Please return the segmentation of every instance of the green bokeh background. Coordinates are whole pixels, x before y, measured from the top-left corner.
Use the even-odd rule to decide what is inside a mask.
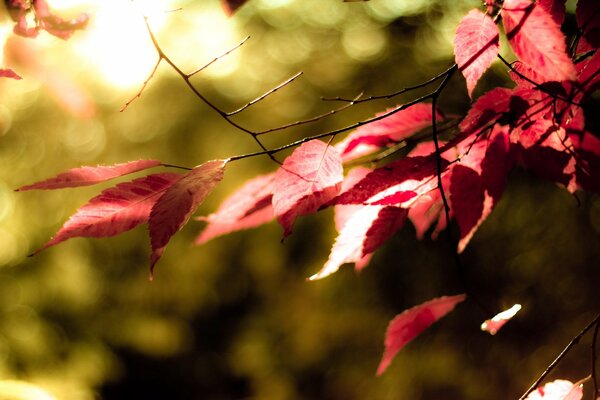
[[[80,165],[108,164],[143,158],[156,158],[168,163],[192,167],[207,160],[257,151],[256,144],[199,101],[164,64],[142,96],[121,114],[118,110],[138,88],[116,89],[91,72],[68,51],[81,33],[65,43],[42,34],[39,47],[26,48],[32,40],[11,37],[5,47],[5,65],[23,73],[23,81],[2,80],[0,106],[0,385],[9,380],[36,385],[59,399],[468,399],[516,399],[599,308],[600,197],[586,193],[571,194],[520,169],[513,172],[501,203],[478,231],[462,257],[469,285],[485,305],[498,311],[520,302],[524,310],[494,338],[478,329],[485,315],[469,300],[405,348],[382,377],[375,377],[387,324],[396,313],[432,298],[462,290],[447,242],[417,239],[409,224],[376,253],[369,267],[357,275],[349,265],[325,280],[311,283],[304,280],[322,267],[335,236],[331,209],[297,221],[293,235],[281,243],[281,228],[275,223],[220,238],[198,248],[191,245],[203,224],[193,220],[171,240],[150,284],[147,279],[149,245],[145,226],[110,239],[72,239],[30,258],[25,257],[45,243],[77,208],[110,184],[88,188],[18,193],[12,189]],[[236,108],[301,70],[303,77],[237,117],[237,122],[258,130],[317,115],[338,105],[320,100],[321,96],[355,97],[358,93],[385,94],[427,79],[451,65],[453,33],[461,17],[478,2],[378,0],[350,3],[337,0],[252,0],[229,21],[239,41],[248,34],[252,38],[235,53],[239,65],[229,74],[200,74],[193,80],[207,98],[227,110]],[[227,48],[208,54],[190,47],[195,22],[207,13],[222,13],[218,0],[172,2],[183,10],[169,13],[158,37],[166,52],[178,47],[198,58],[186,71],[207,62]],[[402,98],[365,104],[313,123],[263,137],[268,146],[284,144],[298,138],[350,124],[427,92],[418,90]],[[26,67],[53,54],[52,68],[71,78],[95,103],[96,115],[84,117],[65,110],[43,75]],[[197,212],[202,216],[215,210],[222,199],[249,178],[277,167],[266,157],[230,163],[223,181]],[[583,379],[590,371],[589,336],[558,367],[550,378]],[[455,76],[439,103],[447,114],[463,114],[470,104],[463,79]],[[495,63],[478,87],[476,95],[496,85],[510,86],[504,66]],[[598,97],[586,103],[587,125],[597,134]],[[569,14],[564,27],[573,28],[575,19]],[[8,399],[43,399],[16,395]],[[10,29],[9,18],[4,14],[2,23]],[[137,20],[130,29],[144,29]],[[209,67],[219,69],[226,58]]]

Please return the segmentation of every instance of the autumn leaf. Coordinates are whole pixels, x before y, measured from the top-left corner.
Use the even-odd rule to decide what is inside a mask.
[[[582,385],[573,383],[567,380],[558,379],[547,383],[543,386],[538,388],[529,394],[525,400],[580,400],[583,396],[583,389]]]
[[[466,296],[462,294],[460,295],[439,297],[426,302],[405,311],[398,315],[390,322],[386,332],[385,349],[383,357],[377,369],[377,375],[381,375],[387,368],[397,353],[408,343],[419,335],[435,322],[453,310],[456,305],[465,300]]]
[[[11,79],[20,80],[23,78],[20,76],[11,69],[0,69],[0,77],[13,78]]]
[[[182,174],[162,173],[139,178],[130,182],[121,183],[111,188],[104,190],[99,196],[95,197],[77,211],[62,227],[53,238],[34,254],[73,237],[92,237],[96,238],[114,236],[131,229],[148,220],[150,211],[157,200],[167,189],[181,178]]]
[[[481,330],[489,332],[491,335],[495,335],[507,322],[515,316],[518,312],[522,308],[520,304],[516,304],[508,309],[499,313],[492,318],[487,320],[483,322],[481,326]]]
[[[342,161],[338,151],[324,142],[317,140],[311,140],[301,145],[286,159],[275,175],[273,186],[273,209],[277,220],[284,229],[284,237],[291,233],[293,223],[297,217],[315,212],[323,205],[336,196],[340,190],[343,177]]]
[[[46,1],[46,0],[25,1],[19,0],[6,0],[5,3],[11,17],[16,23],[13,30],[15,34],[25,37],[31,38],[35,38],[38,34],[40,30],[45,30],[50,34],[65,40],[69,38],[77,30],[85,29],[89,21],[89,14],[83,13],[73,19],[69,20],[65,20],[52,13]],[[31,18],[32,14],[34,14],[35,18]]]
[[[469,96],[471,97],[477,83],[483,74],[497,57],[499,46],[499,32],[496,25],[489,16],[474,8],[462,19],[457,29],[454,41],[454,47],[455,59],[459,69],[466,79]]]
[[[506,34],[511,47],[519,59],[537,72],[544,82],[551,81],[575,80],[576,74],[574,65],[566,52],[565,38],[559,27],[550,14],[537,4],[527,0],[505,0],[501,13]]]
[[[465,117],[459,124],[460,130],[465,133],[471,133],[490,125],[499,119],[502,115],[510,110],[513,91],[510,89],[498,87],[491,90],[479,97],[473,104]]]
[[[566,0],[537,0],[537,4],[545,11],[550,15],[555,23],[560,26],[563,22],[565,17],[565,6]]]
[[[157,160],[138,160],[135,161],[117,164],[109,166],[99,166],[93,167],[85,166],[69,170],[54,177],[49,179],[20,187],[15,191],[24,191],[36,189],[55,189],[77,187],[93,185],[99,183],[129,174],[157,166],[162,163]]]
[[[410,180],[416,184],[421,181],[436,174],[435,154],[427,156],[422,156],[408,157],[395,161],[377,169],[367,175],[348,190],[342,193],[331,201],[330,204],[360,204],[370,201],[376,201],[382,199],[373,196],[386,196],[387,192],[382,195],[381,193],[388,189],[396,187],[406,181]],[[446,166],[447,162],[443,159],[442,167]],[[411,190],[407,188],[399,191]]]
[[[431,104],[423,103],[418,103],[406,109],[401,110],[381,119],[362,126],[357,129],[341,142],[334,146],[341,151],[343,161],[345,162],[373,153],[381,148],[401,141],[410,137],[421,130],[431,125],[432,117],[432,108]],[[376,118],[387,114],[394,109],[392,108],[377,114]],[[439,122],[443,119],[442,114],[436,111],[436,118]]]
[[[222,179],[224,174],[224,168],[229,160],[212,160],[196,167],[183,176],[180,180],[167,189],[152,208],[149,219],[149,229],[152,252],[150,262],[150,278],[155,265],[162,255],[171,237],[187,223],[192,214]]]
[[[275,173],[263,175],[254,178],[247,182],[239,189],[226,199],[225,199],[216,212],[205,217],[200,217],[199,220],[203,220],[209,223],[195,241],[196,244],[200,245],[216,237],[240,230],[252,228],[272,220],[274,216],[272,204],[272,188]]]
[[[370,254],[383,244],[387,239],[403,226],[406,219],[407,210],[399,207],[371,206],[363,206],[350,217],[341,230],[333,246],[328,260],[319,272],[311,276],[308,280],[318,280],[330,275],[337,271],[343,263],[360,262],[366,256]]]
[[[597,49],[600,45],[600,5],[597,0],[578,0],[576,8],[576,20],[578,26],[582,32],[582,36],[579,40],[577,48],[577,53],[583,53]]]

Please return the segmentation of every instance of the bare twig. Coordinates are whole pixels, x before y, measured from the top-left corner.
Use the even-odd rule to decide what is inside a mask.
[[[267,97],[293,81],[301,75],[302,75],[302,72],[298,72],[293,76],[289,78],[285,81],[266,92],[238,109],[227,113],[226,112],[227,116],[231,116],[239,113],[243,111],[254,104],[266,98]]]
[[[156,72],[158,67],[163,59],[160,55],[155,65],[147,79],[144,82],[138,93],[125,103],[119,111],[121,112],[125,111],[130,104],[137,99],[141,97],[142,93],[143,92],[150,81],[154,76]]]
[[[426,81],[416,85],[412,86],[406,87],[396,92],[386,95],[372,96],[362,99],[349,99],[340,97],[330,98],[323,97],[322,100],[325,101],[334,101],[347,102],[355,104],[376,100],[385,99],[390,99],[396,96],[421,88],[425,87],[445,77],[458,67],[454,64],[446,70]]]
[[[247,36],[240,42],[236,45],[231,48],[220,55],[214,58],[203,66],[187,74],[187,77],[190,78],[199,72],[203,71],[205,69],[217,61],[223,58],[240,47],[247,41],[250,39],[250,36]]]
[[[593,326],[598,324],[600,320],[600,313],[595,318],[578,333],[567,345],[562,351],[548,366],[545,370],[540,376],[518,400],[525,400],[530,393],[535,390],[542,381],[556,366],[576,344],[578,344],[580,340]]]

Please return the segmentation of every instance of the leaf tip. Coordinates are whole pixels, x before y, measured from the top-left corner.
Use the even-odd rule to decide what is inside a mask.
[[[522,308],[521,304],[517,303],[510,308],[498,314],[491,319],[486,320],[481,324],[480,328],[482,331],[486,331],[492,335],[495,335],[504,325],[507,322],[517,314]]]

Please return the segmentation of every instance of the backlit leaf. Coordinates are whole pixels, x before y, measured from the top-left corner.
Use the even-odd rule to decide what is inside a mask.
[[[11,78],[16,80],[20,80],[23,78],[20,76],[11,69],[0,69],[0,77],[4,77]]]
[[[128,174],[136,172],[157,166],[162,163],[157,160],[138,160],[130,162],[117,164],[109,166],[98,166],[94,167],[86,166],[75,168],[43,181],[38,182],[18,188],[17,191],[23,191],[37,189],[55,189],[85,186],[96,184]]]
[[[98,196],[93,198],[85,205],[77,210],[50,241],[45,244],[38,252],[73,237],[105,237],[114,236],[131,229],[138,225],[147,221],[150,215],[150,211],[157,200],[167,189],[181,178],[182,174],[166,173],[146,176],[129,182],[121,183],[111,188],[105,190]]]
[[[384,118],[362,126],[357,129],[341,142],[334,146],[341,151],[343,161],[349,161],[370,154],[379,149],[398,142],[410,137],[424,128],[431,125],[432,117],[432,108],[431,104],[423,103],[418,103],[406,109],[399,111]],[[375,116],[380,116],[388,113],[394,109],[389,109]],[[438,121],[443,119],[442,115],[437,111],[436,116]]]
[[[360,210],[352,214],[341,230],[333,246],[328,260],[320,271],[308,279],[313,280],[321,279],[337,271],[343,263],[360,262],[362,258],[370,254],[383,244],[388,238],[404,225],[407,213],[406,209],[396,207],[374,206],[361,206]]]
[[[385,371],[395,356],[402,348],[425,330],[431,325],[454,309],[457,304],[465,300],[466,296],[462,293],[461,295],[440,297],[431,300],[407,310],[396,316],[390,323],[386,331],[385,348],[384,354],[376,373],[380,375]]]
[[[224,173],[224,169],[228,160],[212,160],[196,167],[183,176],[180,180],[170,187],[157,201],[151,211],[149,221],[149,229],[152,252],[150,263],[150,270],[151,274],[156,263],[162,255],[171,237],[185,225],[193,213],[214,188],[222,180]]]
[[[317,140],[312,140],[301,145],[286,159],[275,175],[273,186],[273,205],[274,213],[284,230],[284,236],[288,236],[291,232],[293,223],[297,217],[315,212],[320,206],[334,198],[340,190],[343,177],[342,161],[338,151],[324,142]]]
[[[565,38],[559,26],[543,8],[529,0],[505,0],[502,9],[502,17],[506,35],[513,50],[520,60],[535,70],[544,81],[554,81],[575,80],[576,74],[574,65],[566,52]]]
[[[567,380],[558,379],[547,383],[543,386],[538,388],[529,394],[526,400],[580,400],[583,396],[583,385],[575,384]]]
[[[462,19],[457,29],[454,41],[454,47],[455,59],[459,69],[466,79],[469,96],[472,97],[472,93],[479,79],[497,57],[499,46],[499,32],[497,27],[490,17],[477,9],[473,9]]]
[[[255,227],[272,220],[274,217],[272,205],[272,186],[274,178],[274,173],[259,176],[247,182],[239,189],[226,199],[225,199],[216,212],[205,217],[198,218],[208,222],[208,224],[194,242],[199,245],[204,243],[218,236],[241,230]]]
[[[483,322],[481,326],[481,330],[489,332],[491,335],[495,335],[507,322],[515,316],[518,312],[522,308],[520,304],[516,304],[508,309]]]

